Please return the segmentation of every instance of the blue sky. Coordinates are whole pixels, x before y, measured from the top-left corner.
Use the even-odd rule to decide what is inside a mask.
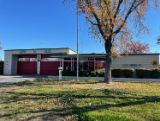
[[[61,0],[0,0],[0,40],[2,43],[3,49],[7,49],[42,48],[52,48],[65,47],[69,47],[76,50],[76,20],[74,6],[70,4],[63,4]],[[134,38],[149,43],[151,48],[150,47],[151,52],[160,52],[160,48],[156,44],[156,40],[160,33],[160,9],[152,10],[147,13],[146,18],[146,23],[150,30],[150,35],[144,35],[140,37],[136,37]],[[104,52],[103,45],[99,41],[94,39],[89,35],[88,30],[88,25],[83,16],[81,16],[80,19],[80,30],[79,28],[80,34],[80,52],[85,53],[93,53],[91,52],[99,53]],[[0,52],[0,56],[3,57],[3,52]]]

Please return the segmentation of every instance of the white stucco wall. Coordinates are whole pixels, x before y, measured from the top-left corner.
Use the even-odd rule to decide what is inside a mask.
[[[4,60],[5,58],[4,65],[4,75],[12,75],[13,73],[11,72],[13,72],[15,68],[14,69],[15,65],[14,67],[15,62],[14,58],[15,59],[17,58],[13,57],[12,52],[6,51],[5,52],[5,56]]]
[[[41,54],[58,54],[56,53],[61,54],[77,54],[72,50],[71,50],[68,48],[49,48],[47,49],[21,49],[17,50],[19,49],[15,50],[17,49],[13,50],[7,50],[5,51],[4,64],[4,75],[16,75],[17,73],[17,55],[24,54],[38,54],[36,55]],[[38,69],[37,67],[37,72],[40,73],[39,67]],[[40,64],[38,63],[37,62],[38,66],[37,66],[38,68]]]
[[[148,54],[146,55],[127,55],[118,57],[113,59],[112,68],[155,68],[157,67],[152,65],[154,64],[152,64],[154,60],[155,61],[160,62],[158,53],[157,55],[155,54],[156,55],[152,54]]]
[[[54,48],[56,49],[37,49],[19,50],[9,50],[5,51],[4,72],[5,75],[15,75],[17,72],[17,55],[22,54],[52,54],[56,53],[61,54],[59,53],[66,54],[77,54],[74,51],[67,48],[62,48],[58,49]],[[156,67],[152,65],[153,61],[156,61],[160,63],[160,55],[156,54],[145,54],[143,55],[127,55],[118,57],[113,59],[112,68],[156,68]],[[40,70],[38,68],[37,70],[38,74]]]

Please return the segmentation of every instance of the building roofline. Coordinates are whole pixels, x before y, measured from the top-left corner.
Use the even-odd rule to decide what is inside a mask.
[[[24,49],[13,49],[3,50],[6,51],[15,51],[28,50],[41,50],[54,49],[64,49],[71,50],[76,53],[76,51],[68,47],[64,47],[62,48],[38,48]],[[80,56],[90,56],[88,55],[93,56],[93,55],[100,56],[105,56],[105,53],[79,53]],[[130,56],[143,55],[141,56],[146,55],[160,55],[160,53],[145,53],[143,54],[123,54],[120,56],[127,56],[128,55]],[[73,56],[78,54],[69,54],[69,56]]]
[[[27,50],[41,50],[54,49],[66,49],[71,50],[75,52],[73,49],[67,47],[64,47],[60,48],[37,48],[25,49],[8,49],[3,51],[14,51]]]
[[[84,56],[90,57],[88,56],[92,57],[96,57],[94,56],[99,57],[105,57],[105,56],[104,52],[103,54],[99,53],[100,54],[87,53],[89,54],[79,54],[80,57],[86,57]],[[70,54],[66,55],[52,55],[52,57],[75,57],[78,55],[76,54]],[[137,56],[150,55],[160,55],[159,53],[149,53],[147,54],[129,54],[128,56]],[[120,55],[122,56],[126,56],[127,55]]]
[[[145,53],[141,54],[121,54],[124,55],[132,55],[130,56],[139,55],[160,55],[160,53]]]
[[[160,53],[146,53],[142,54],[121,54],[121,56],[129,55],[129,56],[142,55],[160,55]],[[105,57],[105,53],[80,53],[80,55],[104,55]]]

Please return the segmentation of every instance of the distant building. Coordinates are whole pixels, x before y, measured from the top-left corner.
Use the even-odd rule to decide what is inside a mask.
[[[5,50],[4,67],[4,74],[7,75],[58,75],[59,71],[58,70],[59,67],[63,67],[64,70],[67,70],[76,71],[76,63],[77,65],[76,58],[76,52],[71,49],[67,48],[44,48],[40,49],[23,49]],[[138,54],[134,55],[123,55],[119,57],[113,59],[112,69],[113,68],[155,68],[157,65],[154,64],[154,62],[157,62],[157,64],[160,64],[160,54]],[[105,54],[80,54],[79,70],[81,71],[88,70],[93,70],[105,68],[104,67]]]

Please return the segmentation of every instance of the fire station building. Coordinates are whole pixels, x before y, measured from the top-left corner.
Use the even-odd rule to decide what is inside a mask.
[[[43,48],[39,49],[23,49],[5,50],[4,74],[5,75],[58,75],[59,71],[59,67],[63,67],[63,70],[67,70],[76,71],[76,67],[77,62],[76,53],[75,51],[69,48]],[[113,59],[112,68],[156,68],[160,62],[160,54],[139,54],[137,55],[123,55],[119,57],[117,57]],[[105,54],[95,54],[91,53],[93,54],[80,54],[79,69],[80,71],[89,70],[103,69],[104,67]]]

